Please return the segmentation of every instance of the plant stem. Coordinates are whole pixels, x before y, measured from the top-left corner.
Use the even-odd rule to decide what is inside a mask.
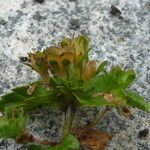
[[[74,121],[76,117],[77,111],[78,110],[71,107],[69,107],[66,112],[65,114],[65,118],[62,134],[62,138],[66,136],[67,135],[72,132],[73,124],[74,126]]]
[[[80,139],[81,138],[89,133],[90,129],[94,128],[100,120],[102,120],[110,110],[107,106],[103,111],[101,111],[98,113],[97,114],[93,121],[87,124],[83,129],[81,133],[78,138]]]
[[[97,113],[95,119],[89,124],[87,125],[91,128],[94,128],[100,120],[101,120],[105,117],[108,112],[108,109],[106,107],[101,113],[101,111]]]
[[[37,139],[34,143],[39,144],[51,146],[55,146],[59,143],[58,142],[54,142],[46,140],[41,140]]]

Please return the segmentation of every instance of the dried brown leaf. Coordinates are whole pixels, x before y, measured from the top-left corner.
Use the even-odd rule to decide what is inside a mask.
[[[78,137],[78,139],[83,146],[86,147],[91,150],[100,150],[104,149],[105,145],[106,147],[107,142],[111,140],[112,139],[112,135],[109,135],[103,132],[93,129],[88,130],[88,132],[83,136],[81,136],[84,129],[84,127],[82,128],[75,129],[74,134],[75,132],[76,137]]]

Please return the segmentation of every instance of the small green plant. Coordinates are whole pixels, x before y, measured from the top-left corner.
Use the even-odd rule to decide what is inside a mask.
[[[18,87],[12,90],[12,92],[1,97],[0,102],[0,111],[4,114],[0,118],[0,138],[13,138],[18,143],[29,143],[28,150],[59,150],[80,149],[79,146],[85,145],[93,150],[99,150],[100,146],[96,142],[94,146],[88,144],[88,140],[95,141],[88,135],[93,134],[89,131],[95,132],[95,136],[99,136],[99,132],[91,129],[109,112],[114,108],[115,108],[127,118],[130,114],[130,107],[135,107],[145,111],[150,112],[150,105],[144,101],[144,99],[136,93],[132,92],[126,89],[135,81],[135,73],[132,69],[126,70],[121,69],[119,66],[112,67],[109,71],[106,69],[107,61],[101,62],[97,68],[95,60],[89,60],[88,53],[89,53],[88,40],[86,36],[82,35],[75,38],[64,38],[58,46],[54,46],[47,48],[42,52],[38,51],[34,53],[29,53],[29,63],[26,64],[37,72],[41,76],[41,80],[37,81],[26,86]],[[63,126],[62,134],[59,141],[43,141],[35,137],[27,130],[26,125],[30,110],[36,109],[39,106],[52,108],[53,109],[57,109],[63,112],[65,119]],[[99,112],[92,121],[88,123],[85,127],[81,128],[75,126],[75,123],[79,109],[85,107],[102,107],[102,111]],[[88,137],[87,141],[84,140]]]

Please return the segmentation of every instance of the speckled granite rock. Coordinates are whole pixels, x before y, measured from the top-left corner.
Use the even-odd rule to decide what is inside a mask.
[[[150,98],[150,0],[134,0],[130,1],[124,0],[57,0],[45,0],[45,2],[41,4],[31,0],[6,0],[4,1],[0,1],[0,74],[0,94],[10,91],[12,87],[26,84],[33,80],[36,80],[38,77],[35,73],[19,62],[19,56],[26,56],[27,52],[44,49],[46,47],[57,42],[64,37],[73,35],[75,28],[76,30],[76,35],[83,33],[87,34],[91,38],[90,46],[93,51],[91,51],[91,57],[100,60],[109,60],[110,65],[120,64],[123,68],[127,65],[133,68],[137,73],[137,80],[131,89],[138,91],[148,101]],[[102,123],[96,127],[114,135],[113,139],[108,144],[106,150],[150,150],[150,135],[145,139],[138,139],[138,131],[145,128],[150,128],[150,118],[149,114],[143,112],[133,108],[133,115],[132,119],[127,119],[121,116],[115,111],[108,116],[104,118]],[[61,125],[61,113],[50,110],[45,110],[43,111],[37,110],[32,116],[29,122],[28,129],[35,135],[44,139],[53,137],[57,139]],[[0,150],[26,150],[26,145],[17,145],[11,140],[1,140],[0,145]],[[114,5],[122,11],[122,16],[124,19],[122,20],[117,17],[110,14],[110,9],[111,5]],[[92,118],[90,116],[96,112],[93,110],[89,110],[86,118],[82,118],[82,123],[86,122]],[[81,115],[87,113],[82,110]]]

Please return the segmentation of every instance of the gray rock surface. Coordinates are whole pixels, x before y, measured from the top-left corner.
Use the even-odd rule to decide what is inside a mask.
[[[133,68],[137,73],[137,79],[131,89],[132,89],[138,92],[148,101],[150,98],[150,0],[134,0],[130,1],[124,0],[48,0],[41,4],[31,0],[1,0],[0,3],[0,79],[0,95],[10,91],[11,88],[20,85],[26,84],[38,78],[37,74],[19,62],[19,56],[27,56],[27,53],[36,50],[42,50],[47,47],[60,41],[64,37],[72,37],[75,29],[76,30],[75,35],[78,35],[82,33],[86,34],[90,37],[91,57],[100,61],[107,60],[110,62],[110,66],[118,64],[123,67],[127,66]],[[144,112],[133,108],[133,116],[130,120],[120,116],[115,110],[108,116],[104,118],[102,123],[96,127],[114,135],[112,141],[109,142],[106,150],[150,150],[150,134],[144,139],[138,139],[138,131],[146,128],[150,129],[150,115]],[[61,113],[46,109],[42,111],[38,110],[34,113],[29,122],[28,127],[33,134],[44,139],[58,137],[62,119]],[[11,140],[0,140],[0,150],[26,150],[26,145],[17,145]],[[125,19],[120,19],[116,16],[110,14],[111,5],[114,5],[122,11],[122,17]],[[84,123],[88,120],[90,120],[95,111],[93,110],[86,111],[82,110],[80,115],[87,114],[86,118],[82,117],[82,123]]]

